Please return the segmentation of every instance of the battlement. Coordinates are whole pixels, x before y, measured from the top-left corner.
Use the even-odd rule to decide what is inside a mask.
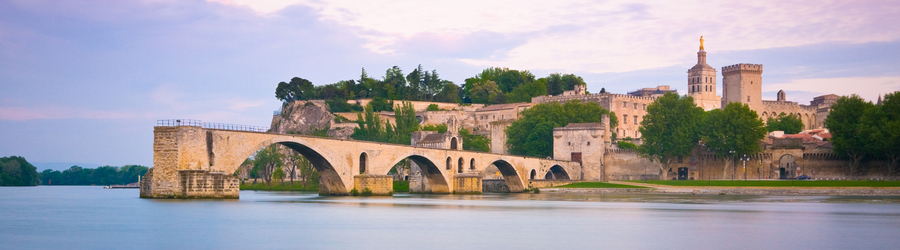
[[[652,101],[658,99],[654,97],[647,97],[628,95],[624,94],[604,93],[593,93],[595,94],[579,95],[572,95],[564,96],[566,95],[548,96],[550,95],[532,97],[531,103],[540,104],[538,103],[557,102],[565,102],[571,100],[578,99],[584,102],[589,102],[592,100],[598,100],[604,98],[613,98],[621,100],[622,99]]]
[[[746,64],[743,63],[727,66],[722,67],[722,74],[737,73],[756,73],[761,74],[763,70],[763,64]]]

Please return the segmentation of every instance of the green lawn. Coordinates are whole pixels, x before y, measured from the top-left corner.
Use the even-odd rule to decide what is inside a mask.
[[[393,191],[396,192],[409,192],[409,181],[393,181]]]
[[[644,188],[646,187],[626,185],[615,184],[604,182],[580,182],[576,183],[573,183],[565,185],[552,187],[555,188]]]
[[[246,182],[240,186],[240,190],[253,190],[276,191],[318,191],[318,184],[311,184],[307,186],[303,186],[301,181],[295,181],[293,185],[289,182],[285,182],[284,185],[276,181],[272,181],[271,185],[268,185],[264,182],[258,182],[254,185],[250,182]]]
[[[798,187],[900,187],[900,181],[869,181],[861,180],[857,181],[843,180],[777,180],[714,180],[709,181],[705,180],[650,180],[646,181],[630,181],[637,183],[643,183],[674,186],[716,186],[747,187],[789,187],[793,186]]]

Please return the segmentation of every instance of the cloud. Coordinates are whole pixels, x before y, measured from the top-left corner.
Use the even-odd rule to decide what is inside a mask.
[[[142,117],[142,115],[129,112],[116,111],[96,110],[66,107],[50,106],[52,107],[0,107],[0,120],[17,121],[37,120],[60,119],[95,119],[106,120],[133,119]]]
[[[776,92],[784,89],[790,100],[802,103],[808,102],[814,97],[827,94],[835,94],[843,96],[852,94],[856,94],[870,101],[875,101],[879,95],[900,90],[900,76],[887,76],[883,77],[858,77],[798,79],[785,82],[769,84],[764,82],[763,87],[763,91],[768,92]],[[796,93],[800,93],[800,97],[791,96]]]
[[[699,36],[705,34],[707,51],[754,50],[835,42],[859,43],[892,41],[900,38],[896,17],[900,7],[872,2],[842,1],[814,4],[803,2],[772,0],[715,2],[697,0],[691,1],[633,3],[629,1],[459,1],[307,1],[303,3],[317,9],[323,19],[360,29],[359,34],[368,41],[363,47],[378,53],[404,53],[404,46],[423,34],[443,34],[448,37],[463,37],[482,32],[497,33],[511,36],[530,35],[521,45],[483,55],[458,58],[460,62],[480,66],[500,65],[535,70],[560,70],[597,73],[642,70],[676,65],[693,57],[688,51],[696,51]]]

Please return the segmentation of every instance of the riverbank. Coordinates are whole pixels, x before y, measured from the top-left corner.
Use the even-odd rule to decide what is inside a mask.
[[[812,187],[748,186],[735,186],[731,187],[723,186],[672,186],[644,183],[613,181],[608,183],[623,185],[640,186],[645,188],[546,188],[541,190],[545,192],[570,193],[626,194],[666,194],[689,195],[813,195],[836,196],[900,196],[900,187]]]

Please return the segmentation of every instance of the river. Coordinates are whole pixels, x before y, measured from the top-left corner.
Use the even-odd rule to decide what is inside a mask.
[[[392,197],[321,197],[313,193],[242,191],[240,200],[171,200],[139,199],[137,189],[105,189],[93,186],[41,186],[37,187],[0,187],[0,249],[388,249],[600,249],[897,249],[900,245],[900,197],[753,196],[637,195],[561,194],[544,192],[540,194],[428,195],[399,194]]]

